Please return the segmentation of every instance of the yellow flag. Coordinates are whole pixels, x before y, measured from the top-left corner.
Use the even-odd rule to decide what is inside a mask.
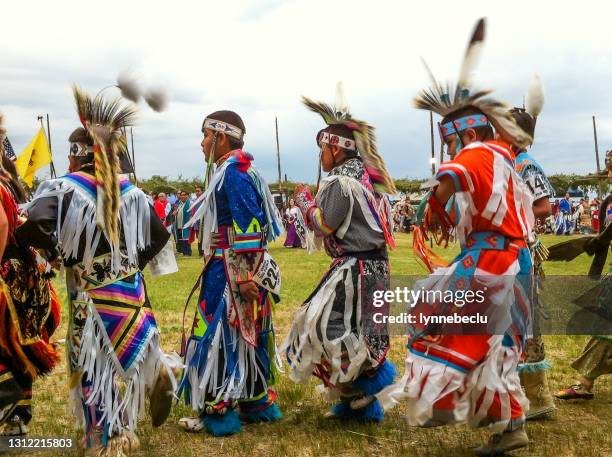
[[[52,161],[51,153],[47,141],[43,128],[41,127],[37,134],[26,148],[21,153],[17,158],[15,163],[18,173],[26,184],[30,187],[32,186],[34,176],[36,171],[48,164]]]

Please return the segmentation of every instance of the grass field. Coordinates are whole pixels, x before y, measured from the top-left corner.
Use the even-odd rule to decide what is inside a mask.
[[[273,424],[245,426],[243,433],[229,438],[212,438],[203,433],[189,435],[178,428],[177,419],[191,413],[186,407],[177,404],[165,426],[155,429],[144,419],[137,430],[142,444],[138,456],[299,456],[454,456],[471,455],[470,449],[488,437],[486,430],[472,430],[462,426],[431,429],[410,429],[402,418],[401,407],[391,411],[381,425],[342,424],[322,417],[328,406],[315,391],[315,381],[303,386],[294,384],[284,376],[276,387],[280,406],[284,415],[283,420]],[[596,399],[585,403],[570,402],[558,403],[558,410],[553,418],[529,423],[527,430],[531,440],[529,447],[514,454],[518,456],[612,456],[612,377],[600,379],[596,387]],[[330,261],[322,252],[308,256],[304,251],[287,249],[276,243],[270,251],[280,265],[283,275],[282,301],[274,312],[279,345],[288,331],[293,313],[316,284]],[[163,347],[167,350],[179,350],[183,303],[201,268],[201,258],[178,258],[180,272],[148,282],[148,288],[162,334]],[[34,391],[34,418],[31,424],[31,436],[80,437],[66,408],[68,392],[66,370],[63,366],[47,378],[36,383]],[[588,338],[580,336],[545,336],[548,357],[553,365],[550,375],[551,387],[556,390],[575,380],[577,375],[568,365],[580,354]],[[424,274],[412,255],[409,236],[403,234],[398,237],[399,246],[391,255],[392,272],[396,275]],[[591,259],[584,255],[571,264],[547,264],[547,274],[584,274],[587,270]],[[405,340],[398,336],[393,338],[390,358],[402,370]],[[55,338],[63,338],[67,329],[65,321]],[[548,235],[544,240],[549,245],[562,240]],[[54,450],[52,455],[77,455],[76,450],[62,454]],[[452,257],[453,249],[444,254]],[[190,311],[187,318],[189,323],[192,316]]]

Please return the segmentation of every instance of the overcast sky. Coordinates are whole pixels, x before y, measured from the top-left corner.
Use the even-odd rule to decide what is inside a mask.
[[[612,9],[606,2],[584,1],[570,4],[530,1],[410,2],[405,1],[261,0],[146,2],[109,1],[96,3],[58,0],[51,2],[20,1],[4,5],[0,49],[0,104],[15,151],[20,153],[37,130],[37,115],[50,113],[53,148],[57,171],[67,169],[68,134],[78,125],[70,89],[72,81],[93,93],[114,82],[120,71],[129,70],[139,75],[145,85],[167,87],[172,102],[164,113],[154,113],[143,104],[134,133],[138,175],[201,176],[204,166],[200,145],[203,116],[219,109],[232,109],[242,115],[247,127],[246,146],[270,182],[277,181],[274,118],[279,118],[282,171],[291,181],[315,181],[317,149],[313,138],[323,122],[300,104],[300,95],[333,102],[336,81],[342,80],[352,113],[377,127],[379,147],[394,178],[425,177],[429,172],[429,113],[412,109],[412,97],[428,83],[418,57],[423,55],[439,79],[455,82],[466,43],[478,16],[488,17],[487,41],[475,81],[479,87],[494,88],[498,97],[520,107],[533,72],[541,75],[546,90],[546,104],[539,120],[533,153],[549,173],[594,171],[593,114],[597,119],[600,153],[612,148],[612,31],[610,24]]]

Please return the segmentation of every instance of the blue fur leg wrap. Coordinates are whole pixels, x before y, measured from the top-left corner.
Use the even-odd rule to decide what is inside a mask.
[[[384,419],[384,411],[377,400],[364,408],[354,410],[350,406],[350,401],[342,401],[334,405],[331,411],[337,417],[344,420],[353,420],[363,422],[371,422],[369,421],[379,422]]]
[[[353,388],[355,392],[367,396],[372,396],[376,394],[386,387],[392,384],[398,372],[393,364],[386,359],[377,369],[373,376],[364,373],[360,375],[354,383]],[[384,416],[384,412],[378,400],[375,400],[366,407],[354,410],[350,406],[350,400],[339,402],[332,407],[332,413],[341,419],[363,421],[372,421],[379,422],[383,420]]]
[[[251,423],[270,422],[278,421],[282,418],[282,414],[280,410],[277,405],[274,403],[262,410],[247,412],[241,414],[242,419],[246,421]]]
[[[269,422],[279,421],[282,417],[281,411],[275,403],[276,393],[270,390],[263,397],[256,400],[248,400],[239,402],[241,417],[244,421],[252,423]]]
[[[367,396],[374,395],[376,394],[389,385],[393,384],[394,379],[397,375],[397,371],[395,365],[386,359],[383,363],[378,366],[374,375],[370,376],[365,373],[361,374],[354,383],[354,390]]]
[[[231,435],[240,432],[242,428],[239,416],[234,410],[230,409],[223,415],[214,414],[210,415],[204,415],[203,422],[206,429],[211,435],[218,437]]]

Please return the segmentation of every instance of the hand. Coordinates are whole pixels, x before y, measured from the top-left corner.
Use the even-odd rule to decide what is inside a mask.
[[[242,297],[249,302],[252,302],[258,299],[259,294],[259,290],[257,284],[253,281],[249,281],[243,283],[239,285],[239,292]]]

